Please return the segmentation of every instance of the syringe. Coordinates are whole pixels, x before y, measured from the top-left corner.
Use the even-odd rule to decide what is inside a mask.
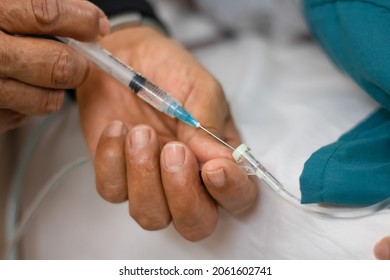
[[[139,97],[158,110],[187,124],[193,127],[200,128],[219,141],[231,149],[234,150],[231,146],[202,126],[198,120],[182,107],[181,103],[147,79],[123,62],[97,44],[80,42],[70,38],[62,37],[56,37],[60,40],[73,48],[83,55],[103,71],[131,89]]]
[[[187,111],[181,106],[180,102],[175,99],[167,93],[145,78],[140,74],[97,44],[80,42],[70,38],[60,37],[56,37],[60,40],[75,49],[102,70],[132,90],[138,96],[158,110],[167,114],[172,117],[175,117],[188,124],[194,127],[199,127],[199,122]]]

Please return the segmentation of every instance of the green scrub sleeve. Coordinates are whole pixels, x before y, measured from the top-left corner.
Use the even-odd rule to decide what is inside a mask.
[[[373,204],[390,197],[390,112],[384,109],[380,109],[366,120],[344,135],[337,141],[318,150],[307,160],[300,178],[300,182],[302,198],[301,203],[328,203],[342,205],[364,206]]]
[[[327,203],[343,205],[365,206],[378,202],[390,196],[390,53],[390,0],[303,0],[303,6],[306,19],[313,36],[333,61],[343,72],[347,74],[368,94],[381,104],[382,108],[345,134],[337,141],[318,150],[306,161],[300,180],[302,203]]]
[[[390,0],[303,0],[303,8],[306,20],[312,35],[339,68],[347,74],[370,95],[387,109],[390,110],[390,77],[389,73],[390,67]]]

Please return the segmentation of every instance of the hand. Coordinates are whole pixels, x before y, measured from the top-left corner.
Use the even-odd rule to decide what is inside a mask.
[[[38,115],[47,114],[57,110],[61,107],[63,101],[65,89],[77,87],[83,82],[88,72],[89,66],[85,59],[64,44],[50,40],[28,37],[28,35],[35,35],[42,34],[72,37],[76,39],[89,41],[98,39],[109,32],[110,25],[103,12],[88,1],[72,0],[1,0],[0,5],[0,110],[0,133],[18,126],[28,115]]]
[[[128,89],[92,66],[90,75],[77,94],[82,124],[87,143],[94,158],[97,190],[105,200],[113,202],[129,201],[129,213],[144,229],[155,230],[165,228],[172,220],[176,229],[184,238],[194,241],[207,237],[214,231],[218,218],[218,204],[230,213],[237,214],[244,211],[255,203],[257,195],[257,187],[236,164],[232,159],[230,150],[199,129],[193,128],[167,116],[148,105]],[[203,125],[234,146],[238,145],[240,141],[221,88],[214,78],[194,60],[192,56],[180,46],[150,27],[143,26],[130,28],[115,32],[104,38],[100,44],[163,89],[169,92],[185,106]]]

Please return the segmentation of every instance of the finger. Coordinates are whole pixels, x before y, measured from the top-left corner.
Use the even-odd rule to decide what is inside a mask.
[[[64,101],[64,90],[53,90],[35,87],[10,79],[0,79],[0,109],[10,109],[26,115],[42,115],[51,113],[57,111],[61,108]]]
[[[10,130],[11,130],[21,125],[26,121],[27,117],[27,116],[11,110],[4,109],[0,109],[0,133]]]
[[[185,238],[192,241],[197,241],[203,239],[208,236],[214,231],[217,221],[218,214],[217,207],[214,201],[205,190],[201,183],[199,176],[199,167],[195,157],[189,148],[183,144],[178,142],[170,142],[163,149],[161,155],[162,164],[161,165],[163,185],[175,227],[180,234]]]
[[[124,201],[127,199],[126,159],[124,154],[125,148],[125,137],[127,133],[127,128],[121,121],[113,121],[104,131],[99,141],[96,151],[94,165],[96,176],[96,185],[98,193],[107,201],[116,203]]]
[[[390,260],[390,237],[386,237],[382,239],[375,245],[374,250],[374,254],[377,259],[384,260]]]
[[[216,159],[208,162],[202,167],[202,177],[208,191],[219,204],[231,214],[238,214],[247,210],[256,203],[258,193],[258,189],[256,185],[237,164],[229,160],[221,159]]]
[[[94,40],[109,33],[110,25],[104,13],[98,8],[88,1],[72,0],[21,0],[17,1],[11,0],[2,0],[0,3],[0,29],[12,34],[44,34],[71,37],[79,40],[88,41]]]
[[[12,78],[32,85],[49,88],[64,89],[79,87],[86,78],[88,73],[89,67],[87,60],[71,48],[61,43],[50,40],[45,40],[36,38],[18,37],[8,35],[4,33],[0,32],[0,40],[2,43],[0,46],[0,77],[7,78]]]
[[[144,125],[140,125],[133,128],[128,135],[126,143],[127,177],[128,183],[129,205],[129,210],[130,214],[142,228],[149,230],[155,230],[164,228],[169,225],[171,218],[170,213],[161,182],[159,155],[159,145],[156,133],[151,127]]]

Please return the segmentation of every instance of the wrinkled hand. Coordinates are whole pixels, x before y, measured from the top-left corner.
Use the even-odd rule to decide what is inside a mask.
[[[129,213],[144,229],[155,230],[165,228],[172,220],[176,229],[184,238],[194,241],[207,237],[214,231],[218,218],[218,204],[231,214],[239,214],[254,204],[257,196],[257,189],[255,185],[237,165],[231,157],[231,151],[199,129],[193,128],[167,116],[153,108],[123,86],[94,67],[91,67],[90,75],[77,94],[83,128],[89,148],[94,157],[97,190],[103,198],[114,203],[129,200]],[[206,127],[235,147],[240,141],[220,85],[205,69],[201,67],[187,51],[152,28],[143,26],[121,30],[107,36],[101,42],[104,47],[172,95]]]
[[[61,107],[64,96],[64,89],[78,87],[85,79],[89,68],[86,60],[70,48],[59,42],[26,36],[42,34],[72,37],[76,39],[87,41],[93,41],[109,32],[110,25],[102,11],[87,1],[73,0],[1,0],[0,6],[0,132],[8,130],[17,126],[29,115],[38,115],[47,114],[57,110]]]

